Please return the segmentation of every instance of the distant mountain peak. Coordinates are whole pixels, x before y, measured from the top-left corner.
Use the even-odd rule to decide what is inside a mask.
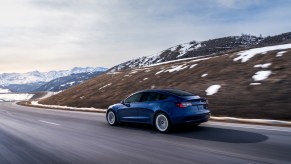
[[[23,73],[4,73],[0,74],[0,86],[7,86],[13,84],[26,84],[43,82],[47,82],[60,77],[67,76],[72,74],[83,73],[94,72],[98,71],[103,72],[101,71],[106,71],[107,69],[103,67],[75,67],[70,70],[62,70],[58,71],[54,70],[47,72],[41,72],[37,70],[29,72]]]

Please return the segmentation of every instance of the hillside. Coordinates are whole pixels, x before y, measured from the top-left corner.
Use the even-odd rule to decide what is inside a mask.
[[[49,91],[56,92],[64,90],[79,84],[87,80],[97,76],[105,72],[103,71],[99,71],[95,72],[87,72],[83,73],[71,74],[72,75],[57,78],[48,82],[33,91]]]
[[[191,41],[191,42],[178,45],[171,47],[156,54],[150,56],[146,56],[128,61],[117,65],[110,69],[112,71],[116,71],[123,70],[129,68],[137,68],[159,63],[163,62],[170,61],[192,57],[196,57],[209,55],[214,54],[221,54],[236,50],[241,50],[241,49],[257,47],[279,44],[287,43],[291,41],[291,32],[278,35],[265,37],[242,34],[241,36],[232,36],[214,39],[212,39],[205,41],[197,42],[199,41]]]
[[[290,95],[291,91],[291,44],[272,46],[211,56],[207,57],[195,58],[157,64],[154,66],[125,70],[101,75],[56,95],[43,100],[39,103],[84,107],[106,108],[111,104],[119,102],[130,94],[139,90],[155,88],[177,88],[193,92],[208,99],[210,104],[211,109],[213,116],[227,116],[249,118],[260,118],[284,120],[291,120],[291,99]],[[208,90],[211,85],[212,89]],[[218,90],[216,94],[215,89]]]

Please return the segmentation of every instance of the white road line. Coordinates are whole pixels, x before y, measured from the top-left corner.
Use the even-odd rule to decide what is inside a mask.
[[[55,123],[41,120],[38,120],[38,121],[49,124],[54,125],[55,125],[59,126],[60,124]]]
[[[234,127],[244,128],[253,129],[265,130],[274,131],[280,131],[287,132],[291,132],[291,130],[280,129],[268,128],[253,127],[247,126],[233,125],[220,124],[212,123],[208,123],[203,125],[214,125],[219,126]]]

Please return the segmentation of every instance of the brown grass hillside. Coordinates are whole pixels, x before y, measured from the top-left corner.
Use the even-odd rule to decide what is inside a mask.
[[[106,73],[67,90],[54,96],[41,101],[40,103],[72,106],[79,107],[87,107],[106,108],[111,104],[119,102],[133,92],[145,89],[158,88],[177,88],[196,93],[202,97],[206,97],[209,101],[213,116],[226,116],[248,118],[263,118],[270,119],[291,120],[291,48],[280,57],[275,56],[282,50],[269,51],[267,54],[258,54],[247,62],[233,61],[237,56],[237,52],[213,57],[206,60],[189,59],[185,61],[181,61],[150,67],[135,69],[130,69],[112,74]],[[251,78],[256,72],[261,70],[271,70],[272,72],[268,79],[258,82],[262,85],[249,85],[255,81]],[[220,89],[216,94],[207,97],[205,90],[210,86],[216,84],[222,85]],[[156,73],[162,70],[168,70],[177,66],[184,67],[180,71]],[[272,63],[268,68],[254,68],[254,65]],[[200,76],[207,73],[208,75],[204,77]],[[195,64],[197,64],[194,68],[189,68]]]

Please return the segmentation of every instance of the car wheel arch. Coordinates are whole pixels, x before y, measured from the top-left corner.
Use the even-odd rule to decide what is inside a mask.
[[[114,113],[116,117],[116,121],[119,123],[120,123],[118,115],[116,110],[115,110],[111,108],[109,108],[106,112],[106,118],[107,120],[107,116],[109,112],[110,111],[114,112]]]

